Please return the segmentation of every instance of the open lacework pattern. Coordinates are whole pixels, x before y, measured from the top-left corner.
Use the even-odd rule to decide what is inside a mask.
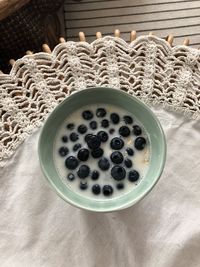
[[[108,36],[97,40],[90,44],[86,42],[68,42],[57,45],[51,54],[43,53],[38,53],[31,55],[27,55],[16,61],[9,75],[3,74],[0,75],[0,160],[1,166],[11,156],[22,141],[33,132],[34,129],[41,126],[44,120],[54,107],[72,93],[83,89],[87,87],[102,86],[107,87],[113,87],[127,92],[150,104],[161,104],[166,107],[179,111],[193,118],[198,119],[200,114],[200,51],[186,46],[176,46],[172,48],[165,40],[152,36],[144,36],[138,38],[130,44],[126,43],[123,39],[115,37]]]

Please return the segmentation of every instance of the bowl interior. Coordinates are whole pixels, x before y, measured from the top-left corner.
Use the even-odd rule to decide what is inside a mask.
[[[131,206],[146,195],[153,187],[159,178],[164,167],[166,154],[166,146],[164,134],[160,124],[156,117],[148,107],[136,98],[131,96],[128,94],[117,89],[105,88],[89,88],[75,93],[70,96],[55,108],[46,121],[43,127],[40,137],[38,147],[40,162],[42,170],[49,182],[56,191],[63,199],[72,204],[81,208],[94,211],[105,212],[117,210]],[[95,103],[104,103],[116,105],[124,109],[133,114],[142,124],[146,130],[150,141],[151,153],[149,167],[146,175],[134,189],[134,190],[129,193],[113,199],[112,198],[100,201],[90,200],[72,191],[63,183],[56,170],[53,158],[53,146],[57,131],[70,113],[85,105],[92,104]]]

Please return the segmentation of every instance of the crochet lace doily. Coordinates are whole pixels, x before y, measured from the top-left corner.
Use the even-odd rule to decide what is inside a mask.
[[[3,74],[0,75],[0,164],[4,165],[5,161],[13,154],[16,149],[25,138],[32,133],[34,129],[41,126],[44,120],[54,107],[72,93],[88,87],[100,86],[117,88],[127,92],[151,104],[161,104],[165,107],[171,108],[180,112],[193,118],[199,118],[200,114],[200,51],[186,46],[176,46],[172,48],[165,40],[152,36],[144,36],[138,38],[128,45],[122,38],[108,36],[97,40],[90,44],[86,42],[69,42],[58,44],[51,54],[43,53],[38,53],[31,55],[27,55],[16,61],[9,75]]]

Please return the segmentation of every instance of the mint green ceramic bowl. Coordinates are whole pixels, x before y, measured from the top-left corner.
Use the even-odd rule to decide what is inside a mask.
[[[164,167],[166,156],[166,146],[165,137],[161,126],[158,120],[151,110],[144,104],[136,98],[128,94],[117,89],[105,88],[99,87],[101,88],[91,88],[83,90],[73,94],[70,96],[55,108],[46,121],[43,127],[39,141],[38,148],[41,167],[44,174],[50,184],[60,197],[69,203],[80,208],[98,212],[107,212],[119,210],[132,206],[146,195],[154,186],[160,177]],[[74,192],[63,183],[56,170],[53,158],[53,145],[57,131],[63,122],[70,113],[81,107],[93,103],[109,103],[120,107],[128,111],[141,122],[147,131],[150,142],[151,154],[149,167],[146,175],[134,189],[130,192],[117,198],[110,198],[102,201],[98,200],[96,201],[85,198]]]

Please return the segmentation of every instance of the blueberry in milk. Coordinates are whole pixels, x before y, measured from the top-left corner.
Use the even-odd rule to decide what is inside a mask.
[[[113,134],[115,131],[114,127],[113,129],[112,127],[109,131],[110,134]]]
[[[125,159],[124,163],[127,168],[131,168],[132,166],[132,161],[128,158],[126,159]]]
[[[131,172],[130,170],[128,177],[129,181],[134,182],[136,182],[139,178],[139,174],[136,170],[132,170]]]
[[[62,136],[61,140],[63,141],[61,142],[67,143],[68,142],[68,138],[65,134],[64,136]]]
[[[112,195],[113,191],[113,190],[112,186],[108,185],[104,185],[103,188],[103,193],[105,196],[109,196]]]
[[[107,132],[103,131],[99,131],[97,134],[100,138],[101,142],[106,142],[108,140],[108,136]]]
[[[82,112],[82,115],[85,120],[89,120],[93,118],[93,114],[90,110],[86,110]]]
[[[116,137],[112,139],[110,143],[111,148],[117,150],[123,149],[121,148],[124,146],[124,142],[121,138],[117,137]]]
[[[64,157],[68,154],[69,150],[67,147],[63,146],[59,148],[59,154],[63,157]]]
[[[131,116],[125,115],[123,118],[126,124],[132,124],[133,122],[133,120]]]
[[[124,184],[122,183],[117,183],[116,187],[119,191],[120,190],[124,189]]]
[[[89,150],[85,148],[81,149],[78,151],[78,152],[77,156],[80,161],[87,161],[89,157]]]
[[[91,121],[89,124],[90,128],[93,130],[97,129],[97,122],[95,121]]]
[[[101,126],[104,128],[108,128],[109,126],[109,121],[107,119],[103,119],[101,122]]]
[[[93,134],[89,133],[90,134],[85,135],[84,139],[86,143],[87,142],[88,142],[91,137],[92,139]]]
[[[86,165],[81,165],[78,170],[77,175],[78,173],[79,178],[83,178],[81,179],[88,177],[90,172],[90,168]]]
[[[93,180],[98,180],[99,176],[99,172],[96,170],[95,169],[92,173],[91,178]]]
[[[140,126],[136,125],[133,126],[133,131],[134,135],[136,135],[137,136],[142,134],[142,130],[141,130]]]
[[[81,148],[82,145],[79,143],[75,144],[73,147],[73,151],[76,151]]]
[[[68,124],[67,125],[67,129],[72,130],[76,127],[75,126],[74,123],[70,123]]]
[[[92,192],[96,195],[100,194],[101,190],[101,188],[99,184],[94,184],[92,187]]]
[[[104,171],[108,170],[110,166],[110,164],[109,160],[105,157],[101,158],[98,162],[98,165],[101,170]]]
[[[143,137],[138,137],[135,139],[135,143],[134,144],[136,149],[139,150],[143,150],[146,144],[146,139]]]
[[[80,189],[82,190],[86,190],[88,187],[88,185],[86,181],[81,181],[80,184]]]
[[[74,142],[78,140],[79,138],[77,133],[73,132],[72,132],[69,137],[72,142]]]
[[[69,156],[66,160],[65,162],[65,166],[70,170],[73,170],[77,168],[78,164],[78,160],[73,156]]]
[[[124,179],[126,175],[126,171],[125,170],[122,166],[117,165],[115,166],[111,169],[111,175],[115,180],[119,181]]]
[[[110,118],[113,124],[118,124],[120,120],[120,118],[118,114],[116,113],[111,113]]]
[[[144,177],[148,169],[150,153],[150,145],[147,134],[144,128],[134,115],[133,116],[123,109],[109,104],[92,104],[81,108],[69,115],[58,130],[55,141],[54,160],[57,171],[66,186],[76,193],[92,199],[99,200],[110,198],[114,198],[131,192]]]
[[[123,161],[123,154],[122,153],[118,151],[114,151],[114,153],[113,151],[110,157],[111,161],[116,164],[121,164]]]
[[[85,134],[87,131],[87,126],[83,124],[82,124],[78,126],[78,129],[77,129],[80,134]]]
[[[67,177],[69,179],[67,180],[73,181],[75,179],[75,175],[73,173],[69,173]]]
[[[130,129],[126,126],[121,126],[119,129],[119,134],[124,137],[128,137],[130,134]]]
[[[104,152],[102,148],[98,148],[91,151],[91,153],[92,157],[96,159],[99,158],[101,158],[102,157]]]
[[[134,154],[134,150],[131,148],[129,146],[126,150],[126,151],[129,156],[133,156]]]
[[[99,136],[95,135],[91,135],[90,138],[88,138],[86,142],[87,142],[88,147],[91,149],[96,149],[100,147],[101,143],[101,138],[100,140]]]
[[[96,116],[100,118],[105,117],[106,113],[106,110],[103,108],[97,108],[96,112]]]

